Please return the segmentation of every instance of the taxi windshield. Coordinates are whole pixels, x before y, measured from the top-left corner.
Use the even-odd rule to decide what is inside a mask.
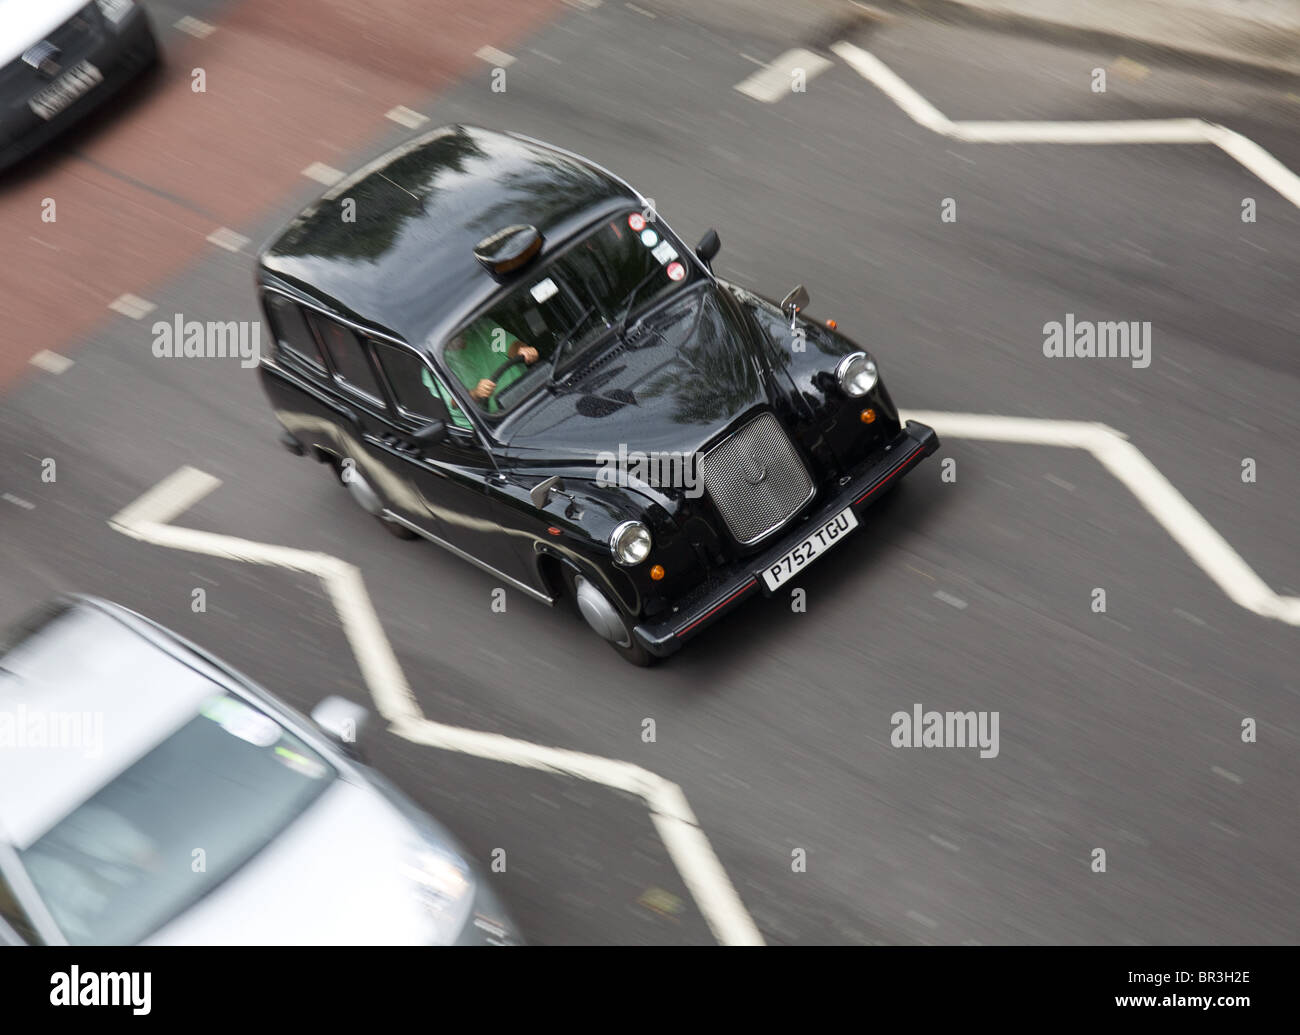
[[[575,369],[576,362],[587,350],[630,323],[630,318],[665,294],[689,281],[694,272],[674,237],[640,211],[626,211],[600,224],[554,259],[530,273],[523,282],[450,337],[441,350],[441,360],[479,412],[490,419],[500,417],[553,378]]]

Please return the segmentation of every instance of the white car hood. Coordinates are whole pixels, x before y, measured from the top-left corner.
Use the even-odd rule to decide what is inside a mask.
[[[256,856],[196,904],[145,940],[145,944],[223,945],[333,945],[430,944],[437,936],[431,917],[418,900],[413,883],[400,872],[419,840],[419,832],[377,792],[338,779],[314,804]]]
[[[44,39],[56,28],[85,6],[88,0],[0,0],[0,64],[6,64],[18,57],[34,44]]]

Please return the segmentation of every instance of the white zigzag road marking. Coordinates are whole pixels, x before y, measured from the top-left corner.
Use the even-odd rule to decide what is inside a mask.
[[[1099,462],[1125,485],[1189,556],[1234,602],[1256,614],[1300,626],[1300,598],[1276,594],[1208,522],[1124,435],[1100,423],[923,411],[905,411],[902,417],[931,425],[942,438],[961,438],[1084,449],[1092,453]]]
[[[407,682],[368,595],[359,568],[330,555],[174,526],[170,522],[220,485],[220,479],[188,466],[179,469],[110,519],[110,526],[127,536],[161,546],[249,563],[274,566],[317,575],[326,587],[379,712],[389,721],[393,732],[413,742],[598,783],[640,797],[684,881],[718,941],[727,945],[762,945],[763,939],[730,881],[679,786],[639,766],[602,757],[525,742],[497,734],[445,725],[425,718]]]
[[[418,743],[591,781],[641,797],[671,857],[718,940],[724,944],[763,944],[761,936],[712,849],[679,786],[633,764],[433,722],[422,715],[370,600],[359,569],[333,556],[170,525],[171,521],[221,484],[219,479],[186,465],[111,518],[109,526],[133,538],[171,548],[250,563],[276,566],[317,575],[327,588],[376,706],[396,734]],[[902,418],[930,424],[943,437],[1085,449],[1118,478],[1230,599],[1252,612],[1300,626],[1300,598],[1277,595],[1123,434],[1099,423],[929,411],[903,411]]]
[[[856,71],[879,88],[919,125],[953,139],[982,143],[1132,144],[1146,143],[1211,144],[1220,148],[1294,205],[1300,209],[1300,177],[1263,148],[1245,136],[1223,126],[1197,118],[1115,121],[1025,122],[951,121],[873,54],[841,40],[829,48]]]
[[[1081,448],[1089,451],[1128,488],[1186,552],[1235,603],[1258,614],[1300,626],[1300,598],[1277,595],[1154,466],[1119,433],[1103,425],[1088,422],[1041,420],[984,415],[914,412],[907,416],[934,426],[941,436]],[[964,141],[990,143],[1134,144],[1139,143],[1203,143],[1217,146],[1296,206],[1300,208],[1300,177],[1246,136],[1198,118],[1096,122],[1024,122],[952,121],[871,53],[841,40],[830,49],[893,100],[913,121],[939,134]]]

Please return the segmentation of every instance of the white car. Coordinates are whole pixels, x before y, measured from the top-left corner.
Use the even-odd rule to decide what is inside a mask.
[[[93,597],[63,597],[17,627],[0,646],[0,944],[509,944],[517,941],[509,918],[453,837],[383,778],[357,760],[354,744],[366,710],[341,698],[327,698],[313,713],[314,725],[211,656],[138,614]]]

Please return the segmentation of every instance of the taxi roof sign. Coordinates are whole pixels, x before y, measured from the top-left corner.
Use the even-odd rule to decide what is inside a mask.
[[[519,224],[504,228],[480,241],[474,248],[474,257],[491,272],[497,275],[512,272],[524,266],[539,253],[542,243],[542,236],[535,226]]]

